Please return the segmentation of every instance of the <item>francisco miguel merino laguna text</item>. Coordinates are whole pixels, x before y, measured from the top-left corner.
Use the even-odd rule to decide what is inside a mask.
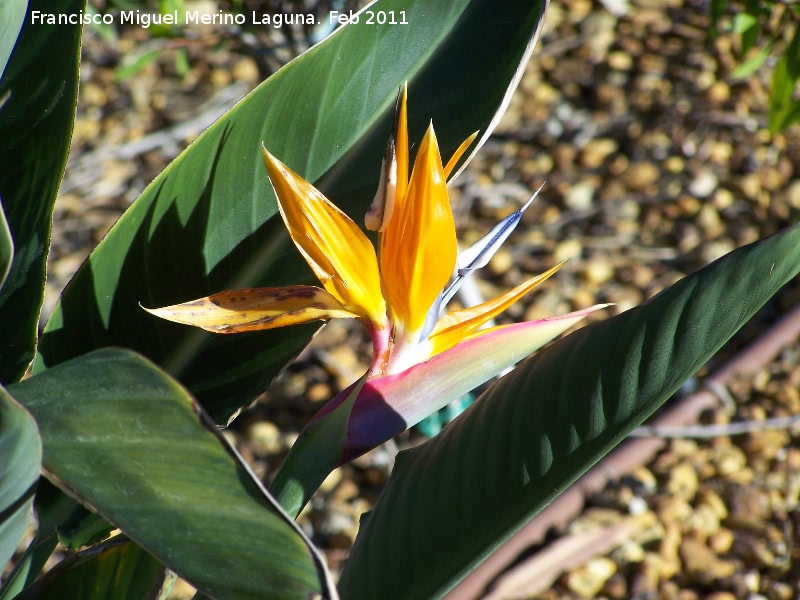
[[[244,14],[226,12],[208,13],[197,11],[184,11],[182,21],[177,10],[163,13],[152,13],[138,10],[101,14],[89,14],[82,11],[66,14],[45,12],[34,10],[30,14],[30,24],[64,25],[115,24],[113,23],[138,25],[146,29],[152,25],[245,25],[246,19]],[[327,17],[330,24],[360,23],[383,25],[407,25],[406,10],[401,11],[366,11],[360,14],[331,11]],[[269,25],[276,28],[291,24],[306,25],[317,25],[314,14],[292,13],[259,14],[253,11],[251,25]]]

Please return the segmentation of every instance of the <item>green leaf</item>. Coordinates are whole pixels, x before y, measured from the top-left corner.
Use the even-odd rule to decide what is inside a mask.
[[[312,546],[226,445],[215,429],[210,429],[192,398],[165,374],[137,354],[117,349],[103,349],[67,362],[13,386],[13,392],[38,420],[44,442],[44,467],[60,487],[101,514],[168,567],[212,597],[219,599],[292,598],[325,591],[327,579]]]
[[[745,13],[739,13],[734,16],[731,29],[733,33],[738,34],[744,33],[754,27],[759,23],[756,15]]]
[[[5,565],[12,556],[31,522],[33,501],[36,484],[39,478],[42,456],[42,447],[36,424],[30,414],[16,402],[4,389],[0,386],[0,466],[0,565]]]
[[[797,122],[800,122],[800,100],[791,102],[788,107],[785,108],[776,119],[772,131],[781,131],[787,128],[791,125]]]
[[[0,289],[1,289],[12,264],[14,252],[13,241],[4,213],[2,204],[0,201]]]
[[[49,571],[42,579],[18,596],[18,600],[32,599],[41,600],[61,600],[68,598],[83,600],[140,600],[144,598],[152,598],[159,591],[164,580],[165,570],[161,564],[134,543],[119,539],[68,557]]]
[[[771,44],[767,44],[759,50],[757,54],[744,62],[737,67],[731,72],[731,76],[736,79],[742,79],[748,77],[764,64],[772,48]]]
[[[318,327],[313,325],[227,336],[216,335],[165,322],[145,313],[139,306],[155,307],[175,304],[228,289],[316,282],[286,233],[260,154],[261,141],[280,159],[317,186],[360,223],[375,191],[398,87],[409,80],[411,140],[419,140],[432,117],[444,156],[449,156],[468,135],[480,128],[486,138],[532,47],[531,40],[541,24],[544,1],[456,0],[432,3],[427,0],[379,0],[369,10],[393,11],[409,25],[374,25],[363,12],[359,22],[342,28],[271,77],[206,131],[153,182],[113,228],[76,275],[46,327],[35,366],[36,372],[101,346],[118,345],[133,348],[165,367],[195,394],[216,421],[223,422],[267,387],[274,376],[303,348]]]
[[[52,554],[57,545],[57,538],[54,534],[44,538],[36,537],[31,543],[24,554],[20,557],[11,573],[4,579],[3,584],[0,588],[0,600],[9,600],[16,598],[18,594],[35,580],[48,559]]]
[[[711,35],[715,38],[719,32],[719,23],[725,11],[727,4],[727,0],[710,0],[709,7],[711,22]]]
[[[0,193],[16,250],[12,265],[0,296],[0,382],[7,384],[19,380],[33,358],[40,312],[43,299],[45,270],[54,202],[67,159],[76,105],[81,27],[77,25],[31,23],[28,15],[0,85],[0,99],[7,98],[0,110]],[[58,14],[80,13],[84,5],[82,0],[32,0],[29,9]]]
[[[735,27],[737,17],[741,23],[741,51],[744,55],[755,45],[758,40],[761,27],[757,27],[759,18],[764,14],[768,15],[768,12],[761,7],[759,0],[745,0],[744,13],[737,14],[734,18],[734,25]]]
[[[611,319],[581,329],[527,360],[496,384],[430,442],[398,455],[395,469],[376,506],[362,526],[338,585],[344,599],[380,597],[386,589],[405,599],[439,597],[579,477],[662,404],[693,374],[784,284],[800,272],[800,224],[734,252],[677,283],[648,302]]]
[[[86,509],[77,503],[75,510],[62,522],[58,524],[57,531],[60,544],[67,549],[78,550],[82,547],[95,544],[107,539],[115,528],[99,515]]]
[[[27,9],[28,0],[6,0],[0,4],[0,80],[3,75],[23,24]]]
[[[788,52],[779,60],[773,72],[772,87],[770,94],[767,117],[769,130],[774,133],[787,127],[798,119],[796,103],[792,100],[797,81],[789,72]]]
[[[778,62],[773,72],[772,87],[770,94],[767,117],[769,130],[774,133],[782,130],[800,119],[800,110],[793,98],[797,82],[800,77],[800,26],[796,26],[791,40],[788,45],[784,54]]]
[[[145,67],[150,64],[156,61],[162,52],[162,49],[156,48],[144,52],[138,55],[129,55],[120,67],[115,71],[115,80],[119,82],[127,79],[135,75]]]
[[[796,82],[800,77],[800,26],[796,25],[793,36],[786,49],[785,54],[787,69],[790,78]]]
[[[78,550],[81,546],[91,544],[107,538],[114,527],[66,495],[46,479],[40,478],[37,487],[34,508],[38,523],[36,536],[5,582],[0,593],[0,600],[8,600],[33,583],[58,544],[67,549]]]

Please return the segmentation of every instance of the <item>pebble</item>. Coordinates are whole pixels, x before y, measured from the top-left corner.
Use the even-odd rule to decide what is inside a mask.
[[[595,187],[590,182],[579,182],[571,186],[564,198],[565,205],[571,210],[578,211],[584,211],[591,208],[595,191]]]
[[[720,104],[726,102],[730,97],[730,89],[727,83],[723,81],[715,81],[709,88],[707,92],[709,98],[712,102]]]
[[[732,562],[721,559],[705,544],[695,539],[687,537],[682,540],[680,546],[680,555],[687,578],[692,582],[702,585],[707,585],[715,581],[729,576],[736,572],[736,567]]]
[[[512,254],[507,248],[501,247],[490,260],[488,266],[493,275],[501,275],[507,272],[514,264],[514,260]]]
[[[704,169],[695,176],[689,185],[689,191],[695,196],[699,198],[706,198],[712,195],[718,186],[719,184],[719,178],[710,170]]]
[[[255,453],[262,456],[279,454],[283,448],[281,431],[275,424],[267,420],[261,420],[253,423],[249,426],[246,433],[248,441],[253,447]]]
[[[558,263],[570,259],[574,259],[580,257],[583,249],[581,240],[577,239],[568,239],[561,242],[557,245],[553,254],[554,262]]]
[[[719,555],[725,554],[729,552],[733,544],[735,538],[733,532],[729,529],[721,527],[709,537],[708,542],[709,547],[716,553]]]
[[[715,190],[712,201],[713,205],[717,210],[721,211],[730,207],[734,204],[734,195],[729,189],[723,188],[719,188]]]
[[[623,175],[623,180],[630,189],[638,191],[644,190],[656,182],[660,175],[659,169],[652,162],[643,162],[639,163],[632,163],[628,169]]]
[[[586,145],[581,155],[581,164],[588,169],[592,169],[600,167],[609,156],[618,151],[619,146],[617,142],[610,138],[602,138],[589,141]]]
[[[712,458],[719,474],[724,476],[733,474],[742,471],[746,464],[746,457],[742,450],[735,446],[731,445],[717,449]]]
[[[233,78],[238,81],[253,84],[259,83],[260,75],[258,70],[258,66],[255,60],[249,57],[241,57],[234,65],[232,69]]]
[[[615,273],[614,267],[607,260],[595,259],[587,261],[584,271],[584,276],[589,283],[598,286],[603,285],[614,277]]]
[[[629,53],[621,51],[613,51],[608,54],[607,61],[611,68],[622,71],[629,71],[633,66],[633,59]]]
[[[336,487],[342,480],[343,476],[341,467],[338,467],[329,473],[327,477],[323,481],[320,485],[319,490],[323,493],[329,493],[333,491]]]
[[[675,466],[671,471],[669,475],[669,479],[666,485],[666,489],[669,494],[676,498],[681,498],[685,500],[691,500],[696,494],[698,487],[698,480],[696,471],[689,463],[683,462]]]
[[[570,572],[565,576],[564,581],[565,586],[571,591],[584,598],[595,598],[608,580],[617,571],[617,566],[615,562],[609,558],[599,557],[589,561],[584,565]]]

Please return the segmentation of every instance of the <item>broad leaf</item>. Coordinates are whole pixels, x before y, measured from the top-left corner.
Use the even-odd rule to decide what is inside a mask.
[[[139,308],[172,305],[228,289],[316,282],[285,232],[259,151],[262,141],[273,154],[319,188],[360,224],[377,186],[386,139],[389,134],[397,90],[404,81],[409,81],[411,137],[418,140],[432,117],[441,147],[446,158],[477,128],[487,136],[519,76],[541,22],[544,0],[524,4],[515,0],[456,0],[434,3],[427,0],[380,0],[367,9],[391,12],[409,24],[378,26],[368,23],[369,13],[362,11],[359,22],[344,27],[272,76],[207,130],[150,185],[105,238],[72,281],[45,330],[35,368],[36,372],[101,346],[118,345],[134,348],[157,362],[187,385],[219,423],[227,419],[258,393],[307,342],[317,325],[221,336],[162,321]]]
[[[217,599],[286,598],[324,592],[326,585],[325,573],[313,548],[247,469],[207,425],[192,398],[169,377],[140,356],[118,349],[103,349],[65,363],[11,387],[13,392],[37,419],[44,439],[44,467],[60,487],[104,516],[155,557],[204,592]]]
[[[21,600],[28,598],[39,600],[62,600],[66,598],[85,600],[139,600],[156,597],[164,581],[165,569],[160,563],[134,543],[120,540],[100,547],[87,550],[64,561],[53,568],[39,581],[18,597]]]
[[[31,22],[29,14],[0,84],[0,124],[0,195],[16,249],[11,269],[0,296],[0,382],[11,383],[21,378],[33,358],[40,310],[43,300],[45,270],[54,202],[67,159],[77,97],[79,51],[81,32],[80,25],[50,25]],[[83,0],[32,0],[30,10],[59,14],[78,14],[84,6]],[[19,0],[3,4],[3,13]],[[3,33],[0,38],[5,45],[6,39]]]
[[[448,590],[514,532],[535,515],[660,406],[726,342],[781,286],[800,272],[800,224],[773,236],[735,251],[676,284],[648,302],[611,319],[580,329],[523,363],[496,384],[430,442],[398,455],[394,472],[374,511],[365,519],[338,585],[343,598],[382,598],[386,589],[405,599],[438,597]]]
[[[42,447],[36,425],[30,414],[16,402],[4,389],[0,387],[0,526],[0,565],[4,565],[12,556],[31,522],[34,493],[41,466]]]

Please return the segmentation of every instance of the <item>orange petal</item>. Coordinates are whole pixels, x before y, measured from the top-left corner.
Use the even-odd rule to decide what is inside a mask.
[[[368,316],[374,323],[383,323],[386,318],[385,304],[382,296],[377,258],[371,242],[353,221],[313,186],[291,170],[262,147],[265,165],[277,197],[281,214],[295,244],[327,291],[337,299],[345,309],[361,316]]]
[[[449,178],[458,161],[480,132],[476,131],[463,141],[448,162],[444,169],[444,174],[445,178]]]
[[[334,318],[350,318],[360,316],[343,308],[333,296],[321,288],[298,285],[273,288],[250,288],[234,291],[227,291],[181,304],[154,309],[144,309],[156,316],[174,322],[196,326],[215,333],[234,333],[270,329],[313,321]]]
[[[432,354],[437,354],[454,346],[519,300],[523,296],[560,269],[564,265],[564,261],[549,270],[528,280],[505,293],[493,299],[470,308],[457,309],[449,312],[440,318],[428,339],[433,347]]]
[[[383,234],[380,259],[385,295],[393,316],[402,331],[409,333],[421,331],[428,310],[450,278],[456,261],[457,249],[455,226],[451,210],[442,163],[433,127],[430,126],[420,146],[405,197],[402,202],[396,201],[392,218]]]
[[[397,172],[396,197],[404,198],[407,190],[409,173],[409,150],[407,116],[407,81],[401,89],[399,103],[399,109],[396,109],[395,138],[395,148],[397,164]]]

